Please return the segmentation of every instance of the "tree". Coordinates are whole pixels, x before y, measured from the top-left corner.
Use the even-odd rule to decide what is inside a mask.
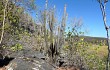
[[[20,2],[21,0],[4,0],[0,1],[0,36],[1,34],[0,38],[1,36],[0,42],[1,42],[0,44],[1,48],[0,46],[0,51],[5,52],[6,50],[6,52],[10,50],[11,48],[12,47],[20,44],[23,45],[25,44],[26,40],[24,40],[24,35],[26,38],[27,34],[24,33],[28,33],[28,35],[33,32],[32,26],[33,28],[34,24],[33,26],[34,23],[31,16],[30,16],[28,11],[26,10],[31,10],[31,12],[34,8],[29,4],[33,4],[31,2],[28,3],[27,0],[26,2],[23,2],[22,1],[22,6]],[[6,53],[1,54],[4,56],[8,55],[9,54],[3,55]],[[33,2],[34,0],[32,1],[33,3],[34,6],[36,4]],[[23,6],[24,3],[27,3],[27,4],[24,5],[26,6]],[[29,20],[29,24],[25,24],[28,22]],[[18,47],[17,51],[19,49]],[[7,3],[7,7],[6,5]],[[5,16],[4,14],[5,12]],[[5,46],[5,50],[4,48]],[[22,0],[23,1],[25,0]],[[9,53],[10,55],[10,52]]]
[[[105,29],[107,33],[107,40],[108,50],[108,54],[107,63],[106,67],[107,65],[106,70],[110,70],[109,65],[110,67],[110,44],[109,35],[109,31],[110,27],[107,25],[106,20],[106,3],[109,1],[107,0],[96,0],[99,2],[101,11],[102,13],[104,23]]]

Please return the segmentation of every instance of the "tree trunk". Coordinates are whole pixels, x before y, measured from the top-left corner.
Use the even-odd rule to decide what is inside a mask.
[[[4,17],[3,21],[2,32],[0,41],[0,45],[2,43],[4,32],[4,28],[6,16],[6,10],[8,2],[8,0],[6,0],[6,2],[4,10],[4,15],[3,19]]]
[[[100,0],[99,0],[100,6],[100,10],[101,8],[103,18],[104,24],[107,34],[107,39],[108,51],[108,55],[107,59],[106,70],[110,70],[109,68],[110,64],[110,44],[109,35],[108,31],[109,33],[109,28],[106,23],[106,11],[105,13],[106,2],[104,2],[104,6]]]
[[[107,40],[108,48],[108,52],[107,65],[106,70],[109,70],[110,62],[110,42],[109,38],[108,29],[106,30],[107,32]]]

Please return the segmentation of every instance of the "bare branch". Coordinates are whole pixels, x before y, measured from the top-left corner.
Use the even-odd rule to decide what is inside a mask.
[[[106,10],[105,12],[106,8],[106,4],[108,1],[109,0],[104,0],[104,4],[103,5],[101,0],[98,0],[99,4],[100,4],[100,8],[102,12],[103,19],[105,28],[107,33],[107,38],[108,50],[108,56],[107,61],[106,70],[109,70],[110,60],[110,46],[109,33],[108,34],[109,30],[108,32],[109,28],[107,25],[106,20]]]
[[[6,0],[6,2],[4,10],[4,17],[3,21],[2,32],[1,36],[0,43],[1,44],[3,38],[4,32],[4,28],[6,16],[6,11],[7,5],[9,0]]]

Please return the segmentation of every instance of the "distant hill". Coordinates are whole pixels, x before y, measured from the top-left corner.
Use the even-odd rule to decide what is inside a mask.
[[[100,37],[96,37],[84,36],[80,36],[80,37],[85,39],[83,40],[89,43],[97,44],[101,43],[107,45],[107,38]]]

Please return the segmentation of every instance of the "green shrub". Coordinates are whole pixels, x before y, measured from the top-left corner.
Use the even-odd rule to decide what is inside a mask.
[[[18,44],[12,45],[10,49],[13,51],[19,51],[23,49],[23,46],[21,44],[17,43]]]

